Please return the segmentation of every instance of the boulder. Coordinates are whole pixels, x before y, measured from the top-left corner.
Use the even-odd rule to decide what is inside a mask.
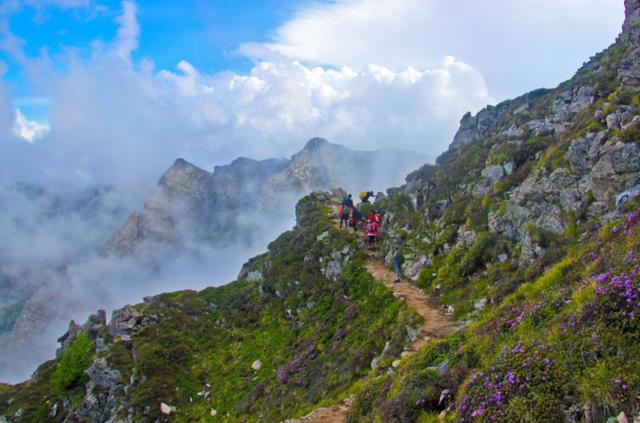
[[[505,172],[503,166],[499,165],[493,165],[484,168],[481,172],[482,177],[486,178],[494,182],[498,180],[504,176]]]
[[[105,357],[101,357],[99,358],[95,358],[90,366],[85,371],[89,378],[97,387],[110,389],[115,387],[121,378],[121,373],[117,370],[109,368]]]

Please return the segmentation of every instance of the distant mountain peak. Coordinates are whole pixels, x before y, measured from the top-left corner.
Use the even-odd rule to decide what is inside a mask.
[[[304,150],[309,150],[318,149],[332,144],[324,138],[314,137],[308,141],[304,148]]]

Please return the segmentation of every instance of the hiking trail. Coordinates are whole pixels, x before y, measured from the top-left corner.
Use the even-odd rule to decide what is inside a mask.
[[[435,300],[404,278],[401,278],[400,282],[394,282],[396,275],[385,263],[379,246],[374,250],[367,248],[366,268],[375,279],[382,282],[393,292],[394,296],[406,300],[409,307],[413,308],[423,319],[419,332],[415,339],[406,345],[400,358],[404,359],[418,352],[428,344],[430,340],[441,338],[445,335],[458,329],[456,323],[440,309]],[[307,415],[298,419],[286,419],[284,423],[344,423],[353,402],[353,395],[335,405],[328,407],[316,409]],[[339,220],[337,206],[331,216],[338,226]],[[366,235],[361,231],[357,231],[358,235],[365,241]],[[345,230],[353,230],[351,227]]]

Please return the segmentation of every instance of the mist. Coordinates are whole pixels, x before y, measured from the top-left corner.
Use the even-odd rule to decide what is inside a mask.
[[[4,323],[10,331],[0,335],[0,381],[14,383],[26,379],[40,363],[54,357],[58,339],[66,330],[71,319],[81,324],[98,309],[106,309],[109,314],[113,309],[141,302],[144,297],[184,289],[201,289],[208,286],[216,286],[234,280],[244,262],[249,258],[265,250],[267,244],[278,234],[293,225],[293,212],[276,221],[258,222],[253,214],[235,216],[247,228],[251,225],[251,237],[243,237],[223,246],[216,246],[195,237],[196,228],[177,227],[176,232],[184,235],[178,245],[149,242],[132,255],[104,254],[103,247],[122,225],[129,211],[114,190],[81,190],[65,187],[61,197],[33,184],[5,187],[0,193],[0,233],[12,242],[0,247],[0,307],[11,310],[11,305],[22,306],[16,316],[0,316],[0,323]]]
[[[205,72],[182,60],[172,69],[158,69],[151,58],[132,59],[140,31],[134,2],[123,2],[114,40],[98,40],[82,49],[70,48],[52,57],[44,50],[31,57],[21,42],[4,27],[0,47],[10,52],[31,77],[31,83],[47,102],[46,121],[36,122],[11,101],[6,84],[0,80],[0,188],[0,233],[6,242],[0,249],[0,309],[0,367],[0,382],[15,382],[26,379],[38,364],[55,356],[56,339],[64,333],[71,318],[80,324],[98,308],[111,310],[158,293],[219,285],[234,280],[244,261],[265,250],[268,243],[294,224],[294,204],[307,189],[280,198],[280,214],[266,220],[252,210],[234,215],[240,232],[221,247],[199,235],[200,227],[175,228],[184,236],[169,243],[146,244],[133,255],[104,254],[104,248],[133,211],[140,210],[156,188],[159,176],[180,156],[207,170],[243,155],[257,159],[289,157],[315,135],[352,148],[371,150],[391,145],[435,156],[448,145],[461,115],[492,102],[480,72],[453,57],[445,57],[438,68],[394,69],[369,64],[359,69],[309,66],[275,53],[254,62],[249,72]],[[405,169],[382,157],[371,175],[353,174],[357,169],[343,168],[343,187],[356,194],[364,190],[382,191],[399,183],[412,168]],[[29,183],[26,190],[14,189],[16,183]]]

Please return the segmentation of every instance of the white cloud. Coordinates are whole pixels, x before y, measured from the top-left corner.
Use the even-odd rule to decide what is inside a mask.
[[[139,25],[137,21],[136,14],[137,9],[135,3],[131,1],[125,1],[122,3],[123,9],[123,14],[118,17],[117,21],[119,25],[115,47],[115,52],[122,60],[128,60],[132,51],[136,49],[138,45],[138,39],[140,31]]]
[[[50,128],[48,125],[39,123],[35,121],[31,121],[26,118],[19,109],[15,108],[15,118],[13,126],[13,131],[14,135],[29,143],[34,142],[44,137],[49,132]]]
[[[571,76],[586,58],[612,43],[622,24],[624,7],[622,0],[398,0],[339,0],[305,7],[276,31],[274,42],[266,46],[250,45],[240,50],[262,58],[265,46],[291,58],[330,65],[360,67],[373,63],[395,69],[410,67],[422,68],[437,66],[444,56],[452,55],[478,69],[486,78],[491,92],[500,97],[514,96],[541,86],[551,86]]]
[[[156,70],[151,60],[135,61],[130,59],[140,33],[134,3],[124,2],[116,38],[110,45],[95,45],[90,58],[82,58],[70,50],[61,67],[56,67],[48,60],[23,60],[32,72],[40,76],[41,96],[49,99],[49,131],[44,142],[32,143],[9,172],[18,180],[23,176],[72,180],[83,183],[111,183],[121,187],[147,187],[179,156],[206,167],[227,162],[240,155],[260,158],[289,155],[297,151],[312,136],[321,136],[353,148],[368,149],[391,147],[410,149],[434,155],[447,147],[457,127],[459,118],[468,110],[477,110],[494,100],[488,95],[482,75],[472,67],[452,57],[447,57],[431,67],[394,68],[380,65],[345,67],[308,66],[279,54],[272,54],[269,59],[257,62],[248,73],[223,72],[207,74],[183,59],[174,70]],[[31,140],[45,131],[22,119],[21,131],[29,127]]]

